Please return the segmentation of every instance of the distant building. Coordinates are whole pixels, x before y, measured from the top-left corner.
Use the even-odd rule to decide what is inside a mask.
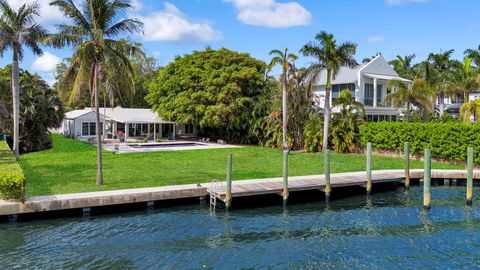
[[[330,100],[330,104],[337,98],[342,90],[349,90],[356,101],[362,103],[365,107],[367,121],[397,121],[405,108],[395,108],[392,106],[384,105],[383,99],[386,95],[395,91],[395,89],[391,89],[387,87],[387,82],[392,80],[397,81],[402,81],[411,84],[410,80],[400,77],[388,63],[382,55],[378,55],[370,61],[353,68],[345,67],[341,67],[334,79],[332,81],[332,90]],[[316,94],[318,98],[320,107],[324,108],[325,98],[325,89],[327,77],[326,70],[322,70],[318,80]]]
[[[177,136],[197,136],[197,127],[193,125],[178,125],[174,122],[162,120],[157,113],[149,109],[125,108],[118,107],[114,108],[100,108],[100,120],[102,127],[105,123],[106,138],[113,138],[122,133],[125,139],[132,138],[138,139],[147,137],[155,140],[158,138],[174,138]],[[86,109],[70,111],[66,113],[61,127],[57,131],[65,136],[85,140],[96,137],[96,129],[95,112],[93,108],[84,108]]]

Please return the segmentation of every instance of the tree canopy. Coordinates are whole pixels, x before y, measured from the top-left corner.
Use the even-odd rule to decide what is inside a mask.
[[[59,127],[64,116],[64,110],[61,102],[56,92],[51,89],[44,80],[43,80],[36,74],[32,74],[27,71],[20,70],[20,86],[22,90],[20,94],[20,121],[19,125],[20,135],[20,148],[21,152],[37,151],[51,146],[51,140],[48,129]],[[10,102],[12,98],[12,94],[10,90],[11,80],[10,76],[12,67],[8,66],[0,70],[0,104],[3,104],[4,110],[8,112],[4,120],[0,121],[0,133],[4,132],[11,137],[13,126],[12,103]]]
[[[179,124],[197,124],[207,132],[209,136],[221,138],[231,141],[249,141],[246,137],[252,116],[252,110],[255,97],[261,94],[265,86],[265,77],[266,63],[251,57],[248,53],[240,53],[223,48],[218,50],[208,48],[202,51],[195,51],[191,54],[178,57],[172,62],[161,69],[157,77],[149,86],[149,92],[145,99],[161,117],[170,121],[175,121]]]

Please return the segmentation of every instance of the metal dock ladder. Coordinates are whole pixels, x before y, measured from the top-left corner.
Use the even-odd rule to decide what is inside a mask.
[[[215,211],[217,200],[217,193],[221,191],[223,188],[222,183],[217,180],[213,180],[212,183],[210,190],[209,188],[210,198],[210,210],[211,210]]]

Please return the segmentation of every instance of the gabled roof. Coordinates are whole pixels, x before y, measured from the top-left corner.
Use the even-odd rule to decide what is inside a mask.
[[[410,82],[410,80],[405,79],[401,78],[398,74],[388,63],[382,55],[378,55],[366,64],[362,64],[354,68],[350,68],[345,66],[341,67],[336,76],[332,81],[332,84],[342,84],[355,83],[357,82],[359,73],[365,76],[373,78],[389,80],[396,80]],[[326,80],[327,74],[326,69],[322,70],[318,79],[318,85],[326,85]]]
[[[70,111],[65,113],[65,119],[74,119],[78,117],[82,116],[90,112],[92,112],[92,110],[90,109],[84,108],[86,109],[76,110]]]

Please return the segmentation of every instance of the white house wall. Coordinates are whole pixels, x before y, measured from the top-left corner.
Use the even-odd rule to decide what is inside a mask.
[[[76,118],[74,121],[75,122],[74,124],[73,137],[77,138],[78,137],[82,137],[82,123],[85,122],[95,122],[96,120],[95,112],[92,111]],[[100,120],[103,124],[104,121],[104,119],[103,115],[100,115]],[[87,138],[89,137],[85,137],[83,138]]]

